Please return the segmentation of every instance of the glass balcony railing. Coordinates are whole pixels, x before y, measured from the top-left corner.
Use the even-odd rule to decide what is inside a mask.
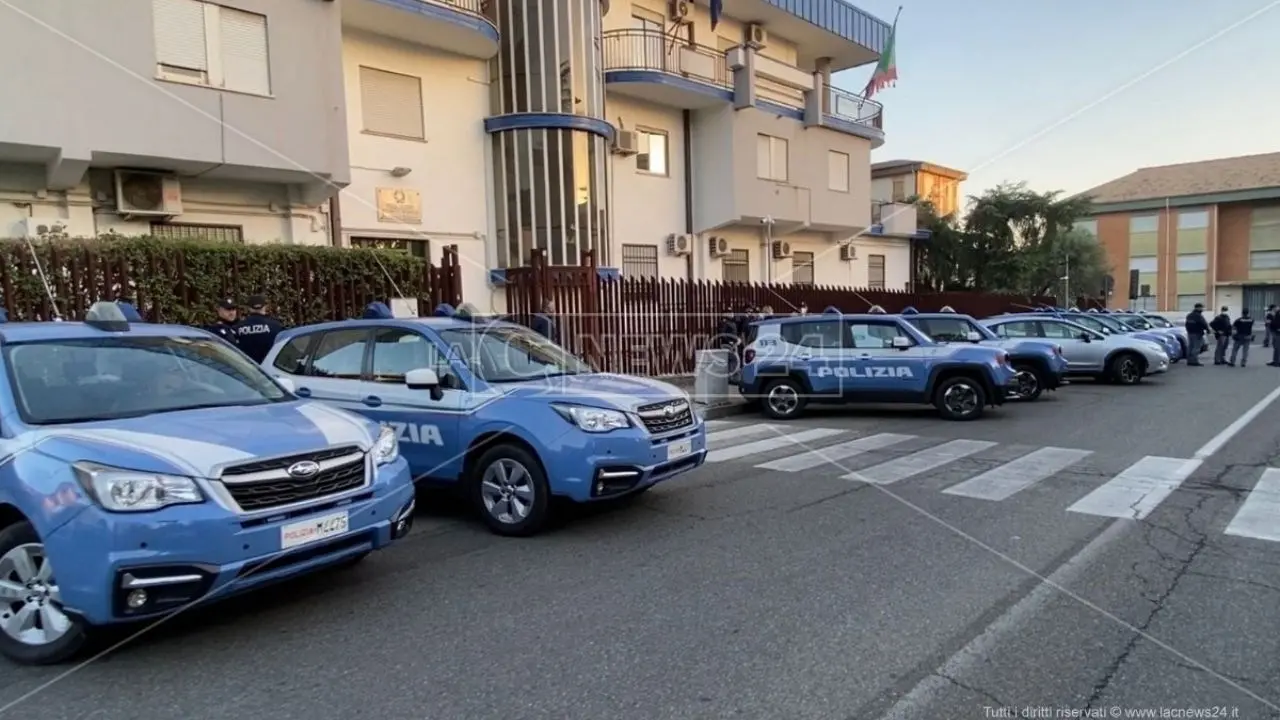
[[[731,74],[727,66],[725,53],[708,47],[689,43],[656,30],[642,29],[607,30],[603,35],[602,53],[605,71],[632,70],[657,71],[725,88],[732,87]]]
[[[833,86],[826,86],[827,95],[824,110],[826,115],[839,119],[883,130],[883,106],[878,103]]]

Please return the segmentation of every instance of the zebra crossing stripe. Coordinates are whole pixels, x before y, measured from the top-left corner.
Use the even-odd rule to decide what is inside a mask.
[[[1248,495],[1244,503],[1227,527],[1224,532],[1228,535],[1271,541],[1280,541],[1280,469],[1267,468],[1263,472],[1258,482]]]
[[[787,447],[842,434],[847,431],[837,429],[817,428],[796,433],[781,434],[755,441],[711,451],[706,458],[706,463],[721,462]]]
[[[760,435],[777,436],[786,432],[783,428],[769,424],[753,424],[729,428],[713,432],[707,432],[706,441],[708,447],[715,445],[722,445],[727,442]]]
[[[1200,461],[1176,458],[1148,456],[1141,459],[1110,480],[1087,495],[1067,509],[1071,512],[1117,518],[1143,519],[1180,486],[1183,481],[1198,467]]]
[[[890,484],[923,473],[996,446],[996,442],[959,439],[880,464],[864,470],[843,475],[841,479],[878,484]]]
[[[754,466],[758,468],[786,472],[796,472],[806,470],[847,459],[864,453],[884,448],[913,439],[917,436],[885,433],[861,438],[782,458]]]
[[[734,421],[726,420],[706,420],[704,424],[708,432],[715,430],[721,430],[734,426]]]
[[[1090,455],[1092,451],[1053,447],[1044,447],[943,490],[947,494],[991,501],[1001,501],[1038,482],[1054,475]]]

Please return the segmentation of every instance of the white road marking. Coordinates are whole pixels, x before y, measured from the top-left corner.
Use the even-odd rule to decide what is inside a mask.
[[[878,484],[890,484],[923,473],[996,446],[996,442],[959,439],[880,464],[864,470],[844,475],[842,479]]]
[[[732,427],[735,423],[735,421],[727,420],[709,420],[703,421],[709,433],[710,431]]]
[[[759,468],[787,472],[796,472],[834,463],[868,452],[884,448],[913,439],[917,436],[885,433],[861,438],[783,458],[755,466]]]
[[[1280,469],[1268,468],[1263,471],[1260,479],[1247,497],[1244,503],[1225,530],[1225,534],[1230,535],[1270,541],[1280,541]]]
[[[1032,485],[1053,475],[1092,454],[1092,451],[1055,447],[1044,447],[943,490],[944,494],[954,495],[991,501],[1001,501]]]
[[[750,424],[707,433],[706,440],[708,446],[717,445],[722,445],[728,442],[760,435],[778,436],[786,431],[780,427],[769,424]]]
[[[712,451],[705,457],[708,463],[725,461],[796,445],[802,445],[808,442],[846,433],[845,430],[822,428],[818,428],[794,433],[789,433]]]
[[[1115,518],[1143,519],[1180,486],[1201,464],[1201,460],[1148,456],[1141,459],[1067,509],[1072,512]]]

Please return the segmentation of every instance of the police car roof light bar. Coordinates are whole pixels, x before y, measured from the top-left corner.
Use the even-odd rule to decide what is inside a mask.
[[[114,332],[129,331],[130,325],[122,310],[116,303],[107,301],[99,301],[90,307],[85,317],[85,323],[97,329]]]

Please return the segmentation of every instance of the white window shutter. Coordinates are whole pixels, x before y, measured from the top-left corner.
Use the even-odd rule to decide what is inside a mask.
[[[757,134],[757,177],[767,179],[772,177],[771,164],[771,144],[769,136],[762,134]]]
[[[219,7],[219,29],[223,87],[229,90],[265,95],[271,94],[271,86],[268,46],[267,21],[266,16],[223,7]]]
[[[157,62],[163,65],[192,70],[207,71],[208,67],[204,11],[204,4],[196,0],[152,0],[153,10],[153,28],[155,37]]]
[[[787,181],[789,176],[788,173],[788,144],[785,139],[777,138],[772,138],[772,159],[771,163],[773,172],[772,178],[779,181]]]
[[[364,130],[368,132],[412,139],[424,139],[425,135],[421,83],[421,78],[360,66],[360,89]]]

